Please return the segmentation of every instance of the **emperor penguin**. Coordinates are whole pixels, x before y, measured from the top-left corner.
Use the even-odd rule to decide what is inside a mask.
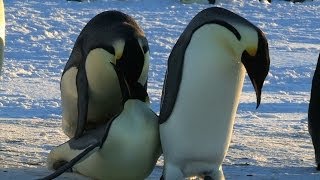
[[[3,0],[0,0],[0,73],[1,75],[1,71],[3,63],[4,55],[5,39],[5,10]]]
[[[308,113],[308,126],[309,134],[311,135],[312,141],[314,147],[316,164],[317,164],[317,170],[320,170],[320,110],[319,112],[320,104],[320,53],[318,59],[312,82],[311,92]]]
[[[262,31],[244,18],[228,10],[217,7],[212,7],[199,12],[190,22],[174,46],[169,57],[161,100],[159,120],[160,126],[160,137],[164,159],[164,167],[163,178],[167,180],[176,179],[183,179],[184,177],[195,176],[205,177],[205,179],[224,179],[222,168],[222,163],[225,157],[231,138],[233,126],[246,71],[254,87],[257,98],[257,109],[261,100],[261,90],[269,69],[270,63],[267,39]]]
[[[89,21],[80,33],[76,41],[68,61],[63,71],[60,84],[62,104],[62,128],[65,134],[71,138],[73,137],[78,138],[82,135],[84,131],[98,126],[105,123],[118,113],[122,111],[124,103],[128,97],[133,87],[140,85],[147,89],[147,82],[149,63],[149,48],[148,43],[143,31],[132,17],[118,11],[106,11],[97,15]],[[123,89],[128,89],[128,94],[122,94]],[[148,101],[148,97],[144,97],[144,101]]]
[[[152,171],[162,151],[161,150],[159,131],[158,116],[149,108],[149,104],[144,101],[144,96],[140,98],[143,93],[136,93],[125,102],[123,111],[117,116],[102,126],[87,131],[78,139],[72,138],[67,142],[57,147],[50,152],[47,162],[49,169],[57,169],[55,173],[44,178],[45,179],[52,179],[69,169],[94,179],[123,180],[133,180],[144,179],[148,177]],[[145,89],[141,86],[140,90]]]

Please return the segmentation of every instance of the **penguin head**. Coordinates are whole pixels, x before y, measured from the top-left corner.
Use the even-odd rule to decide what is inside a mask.
[[[256,108],[258,108],[260,104],[261,100],[261,92],[263,85],[265,79],[269,71],[270,63],[268,44],[267,39],[264,34],[260,29],[244,18],[229,11],[221,8],[217,8],[218,12],[224,11],[225,14],[221,13],[216,22],[217,23],[223,26],[233,33],[233,34],[237,39],[237,43],[233,42],[234,38],[230,41],[233,48],[233,52],[241,56],[241,61],[244,66],[256,92],[257,104]]]
[[[147,78],[149,65],[149,49],[146,37],[141,36],[139,37],[131,37],[124,39],[120,39],[116,41],[109,48],[104,48],[114,57],[108,59],[113,66],[118,78],[124,102],[128,99],[138,99],[145,102],[148,101],[148,95],[146,91]]]
[[[262,31],[259,29],[255,27],[257,39],[258,42],[253,45],[249,45],[243,52],[241,58],[241,60],[247,71],[249,77],[254,87],[256,94],[257,100],[257,104],[256,108],[258,108],[260,104],[261,98],[261,90],[263,86],[264,81],[269,71],[270,62],[268,46],[267,40]]]
[[[100,34],[95,36],[94,44],[92,44],[88,49],[102,48],[110,54],[110,58],[106,60],[114,65],[115,69],[120,73],[122,73],[128,83],[131,84],[138,82],[144,86],[147,80],[147,76],[149,64],[149,49],[148,42],[143,32],[136,23],[132,24],[133,22],[129,23],[125,22],[114,23],[111,27],[110,25],[106,30],[103,29],[96,33]]]
[[[134,84],[134,83],[138,82],[144,86],[146,82],[149,63],[149,49],[148,45],[147,40],[144,36],[140,36],[138,37],[129,37],[125,39],[122,40],[123,44],[124,45],[120,48],[115,48],[117,49],[121,49],[119,54],[116,53],[116,57],[115,64],[116,70],[123,74],[124,77],[129,86]]]
[[[130,97],[135,96],[137,87],[142,87],[145,89],[146,86],[149,67],[149,49],[148,42],[146,38],[143,33],[139,32],[133,31],[131,35],[125,36],[121,40],[116,42],[114,46],[115,50],[115,59],[114,63],[115,71],[117,72],[120,84],[125,82],[126,86],[126,89],[128,96],[124,96],[124,100]],[[145,94],[144,98],[148,97],[146,93],[141,93],[141,99],[143,94]],[[130,26],[126,31],[130,30]]]
[[[236,49],[241,49],[241,61],[244,66],[251,81],[254,87],[256,94],[257,108],[259,107],[261,100],[261,93],[264,81],[269,71],[270,63],[268,44],[267,39],[262,31],[256,26],[244,18],[232,12],[222,8],[215,7],[210,10],[214,15],[214,19],[221,20],[233,27],[229,29],[237,36],[240,46],[236,47]]]
[[[105,62],[112,64],[115,71],[116,71],[120,84],[126,84],[122,90],[130,94],[131,89],[136,86],[135,83],[139,83],[144,87],[146,87],[149,67],[149,49],[148,42],[143,31],[135,21],[133,18],[119,11],[106,11],[98,15],[88,22],[81,34],[83,54],[85,55],[96,49],[103,49],[104,53]],[[98,58],[102,58],[100,54]],[[127,96],[123,98],[125,100]]]

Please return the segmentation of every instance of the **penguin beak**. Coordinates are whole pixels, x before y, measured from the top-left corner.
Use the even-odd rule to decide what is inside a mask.
[[[269,71],[270,61],[269,55],[268,44],[266,38],[260,32],[258,40],[259,39],[257,51],[255,56],[251,56],[247,51],[244,51],[242,55],[241,60],[245,67],[247,71],[249,77],[254,87],[256,94],[257,105],[256,108],[258,108],[260,104],[261,100],[261,93],[264,81]]]

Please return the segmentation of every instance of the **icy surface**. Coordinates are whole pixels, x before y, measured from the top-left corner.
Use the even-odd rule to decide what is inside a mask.
[[[144,30],[149,41],[151,56],[148,90],[152,102],[151,107],[155,112],[159,112],[159,104],[167,59],[174,44],[185,27],[195,14],[205,8],[212,6],[207,4],[182,4],[177,0],[114,0],[86,2],[48,1],[35,0],[21,1],[5,0],[6,16],[6,44],[4,65],[0,85],[0,173],[1,179],[32,179],[44,176],[50,172],[46,168],[46,156],[53,147],[66,141],[67,137],[61,131],[61,107],[59,84],[61,73],[73,47],[76,38],[81,30],[88,21],[98,13],[107,10],[120,10],[134,17]],[[293,3],[275,0],[270,4],[265,2],[225,0],[219,1],[216,5],[233,11],[245,17],[264,31],[269,41],[271,63],[270,72],[263,89],[262,102],[259,108],[255,109],[255,95],[250,80],[246,78],[236,119],[231,145],[223,165],[224,172],[227,179],[320,179],[320,173],[315,171],[314,154],[310,137],[307,130],[307,112],[312,78],[317,58],[320,51],[320,1],[316,0],[303,3]],[[162,170],[163,161],[162,156],[149,179],[158,179]],[[78,180],[80,176],[66,174],[62,177]]]

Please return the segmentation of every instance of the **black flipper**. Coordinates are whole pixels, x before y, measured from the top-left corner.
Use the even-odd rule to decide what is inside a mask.
[[[70,161],[62,166],[53,173],[43,178],[39,179],[40,180],[51,180],[56,178],[73,167],[77,162],[95,148],[100,146],[100,142],[96,142],[96,143],[91,145],[78,155]]]
[[[80,138],[83,133],[85,129],[85,126],[87,122],[88,106],[89,101],[88,88],[88,82],[86,74],[84,65],[80,66],[77,74],[76,81],[78,97],[77,108],[78,106],[78,118],[77,127],[74,138]]]
[[[50,180],[55,178],[59,176],[65,172],[72,170],[72,167],[91,151],[96,148],[102,148],[103,145],[106,140],[113,121],[114,120],[119,116],[117,115],[105,124],[105,125],[89,131],[85,132],[83,136],[77,139],[73,138],[71,139],[67,142],[65,143],[68,143],[71,149],[81,150],[85,150],[75,157],[70,161],[65,163],[61,163],[62,167],[61,165],[56,171],[49,175],[45,177],[40,179],[41,180]]]
[[[313,77],[312,84],[308,114],[308,129],[312,139],[312,141],[314,148],[315,154],[315,158],[317,165],[317,170],[320,170],[320,110],[319,112],[320,104],[320,53],[318,59],[318,60],[315,72]]]
[[[79,36],[72,51],[68,61],[65,67],[61,77],[61,79],[64,75],[70,68],[75,67],[78,69],[77,77],[76,78],[76,82],[78,98],[77,109],[78,107],[77,127],[75,133],[73,137],[79,138],[82,134],[83,134],[87,118],[88,102],[88,83],[85,70],[85,56],[82,47],[84,39]]]

